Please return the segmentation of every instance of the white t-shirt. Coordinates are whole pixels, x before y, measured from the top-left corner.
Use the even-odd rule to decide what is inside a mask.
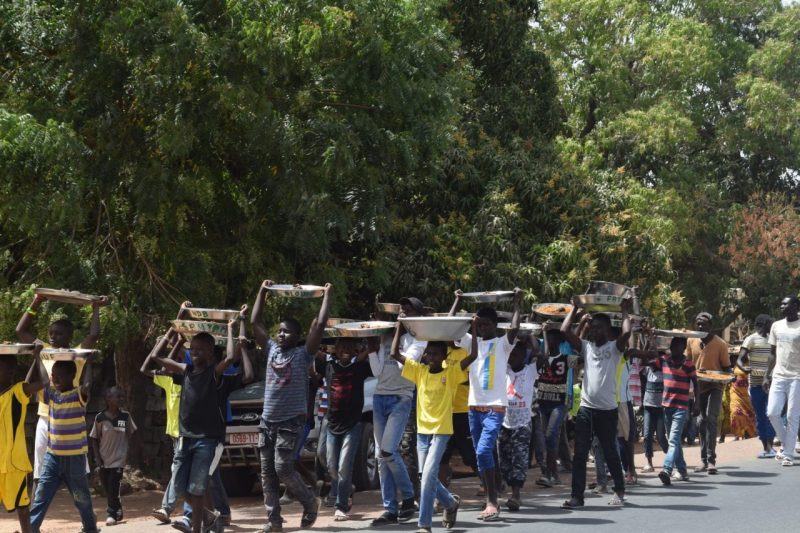
[[[592,342],[582,340],[581,354],[584,359],[584,375],[580,406],[602,410],[616,410],[618,406],[617,399],[617,384],[616,373],[617,367],[622,357],[622,353],[617,347],[615,341],[609,341],[599,347]]]
[[[617,397],[619,402],[622,403],[630,402],[633,400],[630,388],[630,379],[632,371],[632,365],[630,361],[625,361],[620,363],[621,367],[620,369],[619,367],[614,371],[619,372],[619,377],[617,385]]]
[[[500,337],[488,340],[478,339],[478,354],[476,360],[469,366],[469,378],[470,386],[468,402],[468,406],[485,406],[489,407],[502,406],[507,407],[508,403],[506,392],[506,370],[509,356],[513,349],[513,344],[508,342],[508,338],[505,334]],[[460,341],[456,341],[456,345],[464,349],[471,355],[472,341],[472,335],[467,333]]]
[[[515,372],[509,367],[507,367],[506,381],[506,388],[508,407],[503,422],[503,426],[509,429],[515,429],[530,424],[532,415],[532,403],[536,393],[535,384],[538,374],[536,364],[532,363],[524,366],[519,372]]]
[[[783,319],[773,323],[769,336],[768,343],[776,347],[776,361],[772,376],[784,379],[800,379],[800,319],[790,323]]]
[[[415,384],[401,376],[403,365],[391,357],[391,348],[392,338],[388,337],[383,339],[378,352],[374,352],[369,355],[369,363],[373,374],[378,380],[375,390],[376,395],[397,395],[405,397],[412,397],[415,389]],[[400,338],[400,353],[404,356],[419,362],[427,346],[427,342],[417,340],[407,333]]]

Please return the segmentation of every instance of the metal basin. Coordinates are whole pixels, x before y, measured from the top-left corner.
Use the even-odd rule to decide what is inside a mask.
[[[407,332],[413,336],[418,340],[427,341],[449,341],[461,339],[468,331],[472,322],[472,317],[456,317],[412,317],[400,318],[399,320],[404,326]]]
[[[618,296],[622,297],[630,294],[631,288],[625,285],[610,282],[593,280],[591,281],[585,294],[592,294],[605,295]]]
[[[396,323],[392,322],[378,321],[358,321],[356,322],[348,322],[334,326],[340,337],[370,337],[386,335],[393,333],[396,327]]]

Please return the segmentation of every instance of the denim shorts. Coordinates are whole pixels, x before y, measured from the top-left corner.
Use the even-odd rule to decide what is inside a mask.
[[[219,459],[222,449],[222,443],[217,439],[180,437],[174,456],[173,475],[173,480],[175,492],[178,497],[186,493],[197,496],[204,495],[208,484],[208,478]]]

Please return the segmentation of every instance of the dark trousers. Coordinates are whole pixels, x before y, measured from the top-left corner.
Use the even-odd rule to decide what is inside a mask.
[[[107,498],[107,516],[118,520],[122,520],[123,514],[120,496],[120,486],[123,474],[123,468],[102,468],[100,474],[101,482]]]
[[[703,464],[716,464],[716,447],[719,415],[722,407],[723,390],[715,388],[701,392],[698,397],[700,411],[699,422],[699,431],[701,446],[701,460]]]
[[[575,419],[575,449],[572,472],[572,497],[583,502],[586,483],[586,468],[593,435],[597,437],[601,447],[607,467],[614,479],[614,492],[624,492],[625,487],[623,474],[619,455],[616,444],[618,413],[617,409],[609,410],[600,410],[581,406]]]

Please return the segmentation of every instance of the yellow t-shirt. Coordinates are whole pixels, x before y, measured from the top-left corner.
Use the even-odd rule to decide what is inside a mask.
[[[467,374],[461,369],[460,365],[446,365],[441,372],[431,373],[428,365],[421,364],[411,359],[406,359],[401,376],[417,384],[417,430],[418,434],[449,435],[453,433],[452,415],[453,411],[453,398],[460,383],[467,379]]]
[[[0,474],[7,474],[15,472],[29,473],[33,470],[28,456],[25,435],[25,421],[27,409],[30,399],[23,390],[23,382],[18,382],[0,396]]]
[[[38,391],[36,398],[39,403],[37,412],[38,416],[47,418],[49,415],[49,406],[44,400],[43,391]],[[83,369],[86,363],[86,359],[82,358],[75,358],[76,370],[76,374],[73,383],[74,387],[79,387]],[[42,362],[49,376],[52,375],[52,368],[56,361],[50,360],[44,360]]]
[[[166,413],[167,417],[166,434],[174,438],[179,438],[179,414],[181,391],[182,387],[174,382],[171,376],[165,375],[154,375],[153,381],[156,385],[165,390],[166,396]]]
[[[469,384],[468,375],[465,371],[465,377],[467,377],[464,382],[460,383],[456,390],[453,402],[453,413],[469,413],[468,405],[469,389]],[[468,357],[467,351],[462,348],[454,347],[448,348],[448,354],[446,362],[447,366],[453,365],[458,366],[462,360]]]

